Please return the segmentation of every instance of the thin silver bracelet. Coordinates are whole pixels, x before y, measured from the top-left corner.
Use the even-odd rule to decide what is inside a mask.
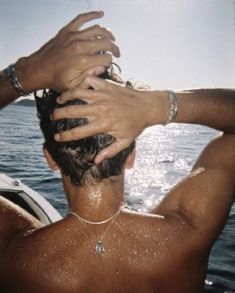
[[[178,96],[172,91],[167,92],[169,93],[169,99],[171,104],[170,107],[169,115],[167,120],[165,124],[163,125],[166,125],[170,123],[174,122],[174,121],[176,118],[178,112],[179,106],[179,101]]]
[[[17,92],[20,96],[26,96],[28,95],[24,90],[19,80],[15,75],[15,66],[16,65],[12,64],[11,65],[10,64],[6,70],[5,68],[5,72],[12,86]]]

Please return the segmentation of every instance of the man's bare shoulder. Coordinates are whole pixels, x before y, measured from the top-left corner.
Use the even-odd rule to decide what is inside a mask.
[[[192,226],[190,221],[185,217],[176,212],[164,212],[159,210],[159,212],[151,213],[145,213],[129,211],[126,211],[122,222],[125,227],[126,233],[133,236],[129,238],[130,242],[133,247],[141,247],[142,249],[141,253],[146,261],[148,259],[149,264],[154,266],[161,264],[162,267],[167,266],[172,266],[172,262],[177,261],[178,267],[188,261],[193,257],[198,256],[197,260],[200,265],[204,264],[205,266],[207,258],[205,258],[209,251],[209,247],[203,245],[202,241],[195,241],[196,238],[199,231]]]
[[[233,202],[234,190],[234,184],[231,178],[223,169],[197,168],[186,177],[173,188],[153,211],[155,213],[159,213],[172,216],[175,220],[171,221],[172,225],[176,221],[177,230],[182,233],[184,239],[190,246],[193,245],[199,249],[209,250],[223,228]]]
[[[130,267],[140,279],[142,274],[146,274],[151,279],[155,281],[153,287],[158,288],[158,292],[199,292],[203,286],[207,264],[207,256],[208,250],[196,248],[193,243],[192,234],[187,238],[189,233],[192,228],[184,219],[173,214],[161,213],[160,211],[156,214],[143,212],[144,213],[127,210],[122,214],[123,217],[121,222],[123,226],[124,234],[129,236],[125,241],[125,251],[127,259],[131,259]],[[171,279],[171,283],[166,281]]]
[[[13,239],[15,234],[19,233],[21,231],[25,231],[39,228],[43,226],[43,224],[23,209],[19,206],[0,195],[0,219],[1,223],[0,228],[0,235],[1,243],[4,244],[9,238]]]

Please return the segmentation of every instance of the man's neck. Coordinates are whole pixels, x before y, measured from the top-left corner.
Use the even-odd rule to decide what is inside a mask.
[[[68,178],[63,178],[64,187],[65,191],[68,201],[69,209],[77,214],[81,217],[87,220],[94,221],[102,221],[110,217],[116,213],[123,204],[123,195],[124,191],[123,176],[121,175],[115,177],[88,185],[78,187],[71,184]]]

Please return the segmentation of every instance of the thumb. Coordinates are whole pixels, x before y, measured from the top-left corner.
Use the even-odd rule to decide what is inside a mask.
[[[98,164],[104,160],[105,159],[111,158],[118,154],[119,152],[123,150],[129,146],[129,142],[124,140],[116,140],[116,141],[106,148],[101,151],[96,157],[95,159],[95,163]]]
[[[106,81],[96,77],[92,76],[86,76],[83,82],[87,87],[91,87],[95,90],[99,90],[104,88],[106,83]]]
[[[98,76],[104,72],[106,70],[105,67],[101,66],[96,66],[98,67],[94,67],[90,68],[84,72],[82,73],[81,78],[82,81],[79,86],[82,88],[88,89],[89,85],[86,81],[85,83],[85,78],[88,76]]]

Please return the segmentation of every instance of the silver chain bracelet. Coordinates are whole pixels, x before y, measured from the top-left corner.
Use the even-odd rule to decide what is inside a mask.
[[[175,119],[177,115],[179,106],[179,101],[178,97],[173,91],[169,91],[170,108],[169,115],[167,120],[165,124],[163,125],[166,125],[170,123],[174,122]]]
[[[26,96],[28,95],[24,90],[19,80],[15,75],[15,68],[14,64],[12,64],[8,66],[6,70],[5,68],[5,72],[12,86],[17,92],[20,96]]]

